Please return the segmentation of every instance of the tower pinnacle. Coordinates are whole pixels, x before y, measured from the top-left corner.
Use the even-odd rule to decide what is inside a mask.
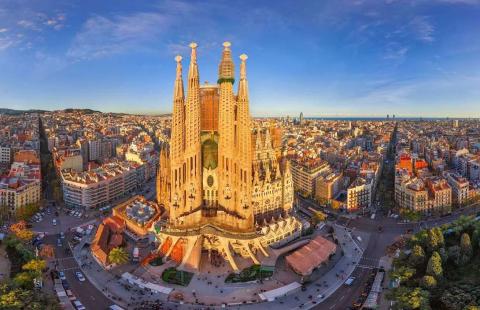
[[[246,61],[248,58],[249,57],[245,54],[241,54],[239,58],[241,59],[240,72],[240,79],[246,79]]]
[[[234,66],[233,61],[231,55],[231,48],[230,50],[231,43],[229,42],[224,42],[223,45],[224,48],[222,54],[222,59],[219,66],[219,76],[218,83],[220,84],[224,82],[228,82],[232,84],[234,83]]]

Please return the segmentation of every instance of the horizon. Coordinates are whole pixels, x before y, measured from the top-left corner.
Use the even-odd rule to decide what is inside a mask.
[[[0,3],[0,63],[4,71],[0,79],[0,106],[16,109],[61,109],[65,106],[134,114],[162,114],[171,112],[175,66],[174,55],[181,54],[189,62],[188,44],[193,40],[199,44],[198,60],[202,83],[216,80],[222,41],[232,41],[232,54],[236,64],[241,53],[248,53],[248,78],[250,83],[252,115],[259,117],[303,114],[315,117],[379,117],[396,114],[411,117],[467,117],[480,112],[480,61],[477,55],[480,50],[480,39],[474,30],[479,28],[480,0],[346,1],[304,2],[296,7],[288,6],[288,1],[279,1],[276,6],[249,1],[231,4],[226,1],[207,1],[199,5],[183,1],[104,2],[99,6],[89,2],[25,1],[20,4],[5,0]]]

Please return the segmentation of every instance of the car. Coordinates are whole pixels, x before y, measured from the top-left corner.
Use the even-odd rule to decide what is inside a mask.
[[[83,275],[80,271],[76,271],[75,274],[77,278],[80,282],[84,282],[85,281],[85,277]]]
[[[59,275],[60,280],[64,281],[65,279],[66,281],[66,277],[64,272],[62,270],[61,272],[60,270]]]
[[[62,280],[62,284],[65,290],[70,288],[68,282],[66,280]]]
[[[353,277],[349,277],[344,283],[345,285],[350,286],[351,286],[356,278],[352,276]]]
[[[57,225],[57,220],[56,219],[52,219],[52,223],[54,227],[55,226]]]
[[[57,245],[58,247],[62,247],[63,245],[61,239],[57,239]]]
[[[67,297],[68,295],[69,300],[73,301],[77,299],[76,298],[75,296],[70,289],[67,289],[66,291]]]
[[[64,232],[60,232],[60,238],[63,239],[65,238],[65,236]]]
[[[86,309],[83,305],[79,300],[75,300],[74,302],[73,300],[73,304],[77,310],[84,310]]]

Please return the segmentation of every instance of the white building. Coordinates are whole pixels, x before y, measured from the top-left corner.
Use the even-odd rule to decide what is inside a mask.
[[[101,207],[113,202],[118,199],[134,193],[144,180],[144,166],[137,163],[125,161],[115,161],[104,164],[99,168],[83,172],[79,172],[69,169],[64,170],[61,172],[64,202],[68,206],[91,208]]]
[[[0,146],[0,163],[9,164],[11,163],[12,155],[11,149],[10,146]]]

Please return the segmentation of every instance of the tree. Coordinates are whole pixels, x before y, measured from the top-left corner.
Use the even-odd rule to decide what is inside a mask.
[[[444,238],[443,233],[439,227],[436,227],[429,230],[428,229],[427,245],[429,252],[433,252],[439,248],[444,246]]]
[[[443,275],[442,261],[440,256],[438,252],[434,251],[428,262],[426,272],[426,274],[434,277],[438,279],[442,277]]]
[[[313,224],[315,225],[326,220],[327,216],[321,211],[315,211],[311,219]]]
[[[35,235],[31,230],[25,229],[26,230],[22,230],[15,232],[15,235],[20,239],[24,241],[28,241],[32,240],[32,239]]]
[[[389,297],[396,302],[393,309],[403,310],[407,310],[420,309],[424,310],[431,309],[429,305],[429,292],[419,288],[410,288],[401,286],[393,290]]]
[[[456,245],[448,248],[448,258],[453,264],[457,266],[461,264],[461,251],[460,246]]]
[[[447,262],[448,258],[448,256],[447,252],[444,247],[441,247],[438,251],[439,255],[440,254],[442,261],[443,262]]]
[[[18,208],[16,211],[16,218],[20,220],[26,220],[33,216],[39,209],[39,204],[37,203],[33,203],[31,204],[27,204]]]
[[[398,279],[401,282],[403,282],[411,278],[415,275],[416,271],[416,269],[408,266],[400,266],[390,273],[390,277]]]
[[[421,283],[422,287],[426,288],[424,289],[429,289],[434,288],[437,284],[437,282],[435,278],[431,276],[427,275],[426,275],[422,278]]]
[[[471,242],[469,234],[465,233],[464,232],[461,236],[460,243],[461,254],[469,259],[471,258],[473,251]]]
[[[109,258],[110,263],[119,265],[124,264],[129,261],[129,256],[125,249],[121,247],[115,247],[117,248],[113,248],[108,255],[108,260]]]
[[[420,245],[415,245],[412,250],[412,252],[409,257],[409,263],[413,266],[417,267],[422,265],[425,261],[425,253],[423,249]]]
[[[13,282],[15,285],[15,286],[23,288],[32,288],[33,286],[33,278],[34,278],[33,274],[32,274],[28,272],[20,272],[13,278]]]
[[[31,273],[36,277],[40,276],[42,273],[42,272],[46,267],[46,263],[44,260],[38,259],[33,259],[29,261],[29,262],[22,266],[22,269]]]

